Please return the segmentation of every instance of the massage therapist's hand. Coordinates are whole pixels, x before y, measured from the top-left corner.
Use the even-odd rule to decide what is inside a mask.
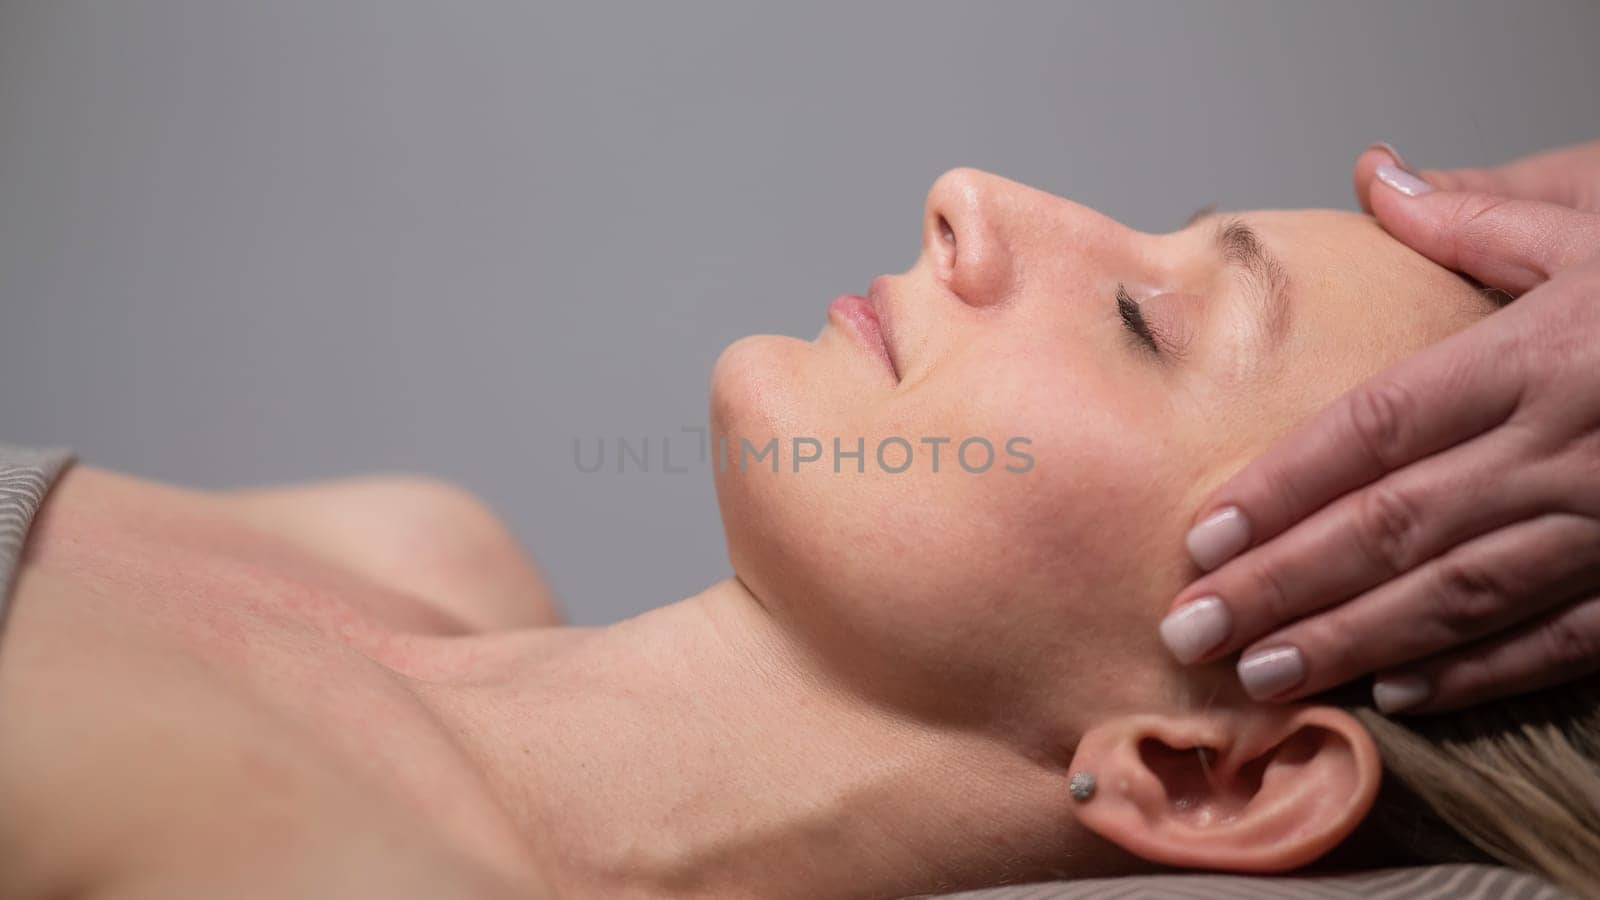
[[[1252,697],[1279,700],[1299,698],[1375,672],[1374,700],[1383,711],[1440,711],[1562,683],[1600,669],[1600,215],[1556,203],[1437,189],[1401,168],[1371,163],[1372,150],[1362,160],[1377,177],[1366,196],[1372,211],[1392,234],[1441,264],[1520,297],[1509,305],[1355,388],[1212,493],[1188,539],[1190,553],[1207,574],[1180,593],[1160,631],[1181,662],[1210,661],[1240,650],[1239,675]],[[1571,179],[1563,199],[1593,202],[1600,188]],[[1588,158],[1593,176],[1600,171],[1598,144]],[[1491,184],[1474,175],[1452,183]]]
[[[1512,199],[1544,201],[1591,213],[1600,213],[1600,139],[1587,143],[1540,152],[1491,168],[1467,168],[1447,170],[1426,169],[1418,171],[1410,168],[1394,148],[1386,144],[1374,144],[1358,158],[1354,171],[1355,192],[1364,211],[1374,213],[1370,199],[1377,167],[1383,164],[1395,165],[1423,179],[1436,190],[1490,194]]]

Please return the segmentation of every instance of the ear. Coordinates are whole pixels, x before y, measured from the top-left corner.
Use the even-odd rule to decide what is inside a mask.
[[[1287,871],[1311,863],[1334,848],[1364,820],[1374,801],[1382,775],[1381,760],[1369,733],[1352,715],[1332,706],[1254,705],[1244,708],[1187,713],[1129,715],[1105,721],[1091,728],[1080,741],[1070,770],[1090,772],[1096,776],[1095,794],[1081,803],[1070,800],[1084,826],[1142,858],[1168,866],[1260,873]]]

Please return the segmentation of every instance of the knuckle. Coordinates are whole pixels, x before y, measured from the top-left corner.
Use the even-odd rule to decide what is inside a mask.
[[[1482,655],[1458,658],[1433,670],[1428,679],[1434,686],[1423,706],[1436,714],[1476,705],[1506,692],[1506,686],[1512,683],[1504,665]]]
[[[1559,617],[1548,621],[1541,631],[1546,663],[1560,669],[1582,668],[1594,661],[1597,648],[1594,636],[1569,618]]]
[[[1458,201],[1449,220],[1452,224],[1449,230],[1456,267],[1469,267],[1489,257],[1498,243],[1498,237],[1504,226],[1501,208],[1509,201],[1506,197],[1468,193]]]
[[[1502,666],[1490,657],[1482,654],[1476,654],[1455,660],[1435,674],[1434,679],[1438,687],[1429,701],[1429,706],[1441,709],[1469,706],[1490,698],[1496,686],[1508,683],[1511,673],[1504,671]]]
[[[1493,571],[1480,563],[1468,560],[1445,560],[1439,564],[1435,587],[1431,594],[1431,614],[1437,622],[1461,638],[1474,638],[1488,631],[1496,619],[1505,612],[1508,597],[1507,586]]]
[[[1575,483],[1587,487],[1592,487],[1600,483],[1600,430],[1585,429],[1582,433],[1569,439],[1565,448],[1557,454],[1562,461],[1578,479]]]
[[[1260,477],[1258,498],[1254,504],[1254,509],[1279,510],[1305,510],[1312,508],[1304,495],[1300,480],[1280,465],[1275,464],[1262,467],[1258,473]]]
[[[1590,432],[1576,437],[1551,439],[1545,435],[1530,435],[1524,442],[1530,446],[1529,456],[1543,456],[1523,465],[1530,484],[1547,511],[1574,517],[1582,527],[1573,528],[1575,551],[1587,559],[1600,560],[1600,432]]]
[[[1393,577],[1410,569],[1415,562],[1414,558],[1420,520],[1414,507],[1398,490],[1380,483],[1372,486],[1361,494],[1357,510],[1358,518],[1358,536],[1369,559],[1383,569],[1388,576]]]
[[[1247,596],[1251,597],[1257,614],[1265,621],[1273,623],[1284,623],[1299,618],[1303,611],[1295,607],[1292,597],[1285,589],[1283,580],[1280,576],[1275,565],[1266,559],[1252,563],[1247,576],[1251,588]]]
[[[1374,646],[1370,633],[1351,617],[1334,613],[1319,616],[1305,623],[1306,631],[1304,638],[1296,637],[1289,642],[1301,648],[1306,658],[1308,669],[1314,672],[1317,683],[1336,684],[1375,668],[1375,660],[1370,657]]]
[[[1393,468],[1403,462],[1407,441],[1407,423],[1412,421],[1414,403],[1408,391],[1397,381],[1385,378],[1370,382],[1354,390],[1349,396],[1347,407],[1350,427],[1362,446],[1385,469]]]
[[[1574,226],[1561,232],[1560,237],[1564,262],[1577,263],[1592,259],[1600,252],[1600,215],[1581,215]]]

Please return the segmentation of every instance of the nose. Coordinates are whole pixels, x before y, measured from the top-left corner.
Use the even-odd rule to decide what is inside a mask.
[[[938,275],[962,301],[975,306],[990,306],[1006,298],[1016,280],[1016,249],[1007,238],[1004,209],[1009,181],[974,169],[959,168],[944,173],[933,184],[926,198],[923,228],[924,251]]]

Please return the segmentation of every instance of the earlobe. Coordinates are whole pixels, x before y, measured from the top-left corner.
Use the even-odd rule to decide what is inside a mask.
[[[1370,735],[1354,717],[1336,707],[1282,705],[1188,713],[1130,715],[1106,721],[1091,728],[1080,741],[1069,771],[1093,773],[1097,784],[1092,799],[1072,804],[1084,826],[1144,859],[1167,866],[1247,872],[1285,872],[1310,863],[1330,851],[1354,831],[1371,809],[1381,780],[1381,761]]]

